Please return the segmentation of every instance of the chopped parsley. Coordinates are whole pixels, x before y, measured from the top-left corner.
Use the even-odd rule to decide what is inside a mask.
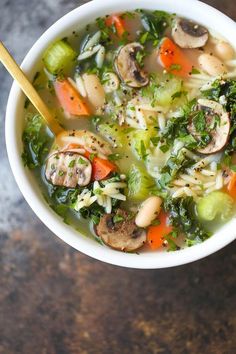
[[[186,97],[188,93],[189,92],[185,91],[182,90],[180,91],[175,92],[171,97],[173,101],[175,99],[177,98],[181,98],[179,97],[185,96]]]
[[[78,158],[78,163],[82,165],[83,165],[87,164],[86,160],[81,157]]]
[[[142,67],[144,66],[144,59],[147,54],[146,53],[144,50],[138,50],[135,57],[137,62],[138,62],[139,66]]]
[[[179,64],[172,64],[169,69],[171,71],[180,71],[182,68],[183,67]]]
[[[124,217],[122,215],[116,214],[113,218],[113,222],[116,223],[118,223],[124,221]]]
[[[61,178],[65,173],[65,172],[61,170],[59,170],[58,174]]]
[[[206,127],[206,120],[204,111],[195,111],[197,112],[193,112],[191,117],[192,119],[193,124],[196,130],[196,131],[200,133],[205,131]]]
[[[76,163],[75,158],[73,161],[72,159],[68,165],[69,168],[73,168],[75,165],[75,161]]]
[[[158,146],[158,144],[160,141],[160,137],[151,137],[150,140],[154,147],[155,145],[155,147]]]
[[[121,159],[122,157],[123,156],[119,153],[114,153],[109,155],[108,154],[108,159],[111,161],[115,161]]]
[[[193,75],[200,74],[200,71],[194,67],[193,67],[190,74]]]
[[[159,147],[162,152],[165,153],[170,149],[170,146],[166,144],[165,146],[164,144]]]

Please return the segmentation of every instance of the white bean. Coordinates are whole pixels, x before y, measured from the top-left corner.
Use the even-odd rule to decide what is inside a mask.
[[[103,106],[105,102],[105,93],[103,88],[97,75],[93,74],[86,74],[86,73],[82,75],[82,76],[89,103],[91,104],[95,111]]]
[[[221,41],[216,44],[215,49],[216,54],[220,59],[225,60],[229,60],[233,59],[234,55],[234,50],[230,44],[222,41]]]
[[[200,67],[201,67],[203,71],[207,72],[209,75],[216,76],[221,75],[227,71],[225,65],[216,57],[212,55],[205,53],[203,54],[201,54],[198,59]]]
[[[157,216],[160,213],[162,201],[161,197],[153,196],[147,199],[143,202],[137,215],[136,216],[135,222],[137,226],[142,227],[146,227],[150,225],[151,223]]]
[[[103,76],[104,83],[103,86],[106,93],[109,93],[115,91],[119,88],[119,82],[120,84],[118,77],[115,73],[111,72],[106,72]]]

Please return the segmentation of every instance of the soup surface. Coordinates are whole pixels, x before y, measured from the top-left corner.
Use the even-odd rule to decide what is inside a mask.
[[[47,49],[33,82],[35,87],[65,131],[54,137],[30,103],[25,102],[25,129],[23,135],[24,150],[22,155],[25,165],[33,170],[48,203],[64,220],[81,233],[115,249],[128,252],[148,249],[173,251],[202,242],[235,214],[236,182],[235,152],[236,148],[236,57],[233,47],[217,34],[197,23],[160,11],[137,10],[133,12],[108,15],[54,43]]]

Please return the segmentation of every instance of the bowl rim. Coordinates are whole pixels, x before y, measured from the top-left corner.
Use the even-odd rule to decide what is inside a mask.
[[[31,172],[23,166],[21,155],[21,137],[23,124],[23,105],[24,97],[21,91],[15,82],[14,82],[11,88],[8,100],[6,112],[5,131],[6,147],[11,168],[16,181],[24,197],[34,212],[45,225],[55,234],[65,242],[82,253],[101,261],[115,265],[126,267],[144,269],[151,269],[172,267],[192,262],[205,257],[219,250],[231,242],[236,239],[234,230],[236,226],[236,219],[232,220],[213,236],[201,244],[188,248],[174,252],[146,252],[138,255],[120,252],[100,245],[64,223],[62,219],[51,209],[44,199],[42,193],[36,184]],[[115,12],[140,8],[165,10],[170,12],[174,12],[183,16],[188,17],[190,8],[192,12],[190,18],[204,24],[214,24],[213,29],[218,27],[218,23],[221,22],[225,24],[223,32],[226,39],[232,38],[231,43],[236,33],[236,25],[234,21],[216,9],[206,4],[196,0],[180,0],[174,4],[172,0],[155,0],[145,5],[145,0],[134,0],[128,5],[126,0],[114,0],[110,2],[94,0],[80,6],[63,16],[44,32],[28,52],[23,61],[21,66],[25,73],[31,78],[43,51],[52,41],[58,38],[64,33],[78,21],[88,23],[87,18],[94,18],[98,17],[99,13],[104,14]],[[20,121],[17,117],[20,112],[22,118]],[[19,136],[19,129],[21,132]]]

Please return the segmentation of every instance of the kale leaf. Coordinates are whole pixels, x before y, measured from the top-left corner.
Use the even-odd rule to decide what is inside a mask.
[[[178,173],[194,164],[196,162],[186,156],[186,150],[182,149],[178,152],[178,153],[177,155],[173,155],[167,160],[166,165],[162,168],[161,173],[165,173],[167,172],[171,176],[171,180],[172,180],[176,177]]]
[[[143,44],[149,41],[152,41],[154,46],[156,46],[159,42],[163,35],[166,29],[171,23],[171,15],[163,11],[154,11],[153,13],[145,12],[142,10],[140,10],[141,16],[141,22],[143,26],[144,30],[141,34],[140,38],[139,39],[141,43],[142,44]]]
[[[162,139],[163,137],[166,141],[166,142],[172,145],[174,140],[178,138],[183,138],[190,135],[189,134],[187,127],[189,120],[189,116],[196,104],[196,100],[194,99],[187,104],[183,107],[181,116],[177,117],[173,117],[169,119],[168,118],[167,124],[162,134]]]
[[[199,243],[205,240],[211,236],[211,233],[204,229],[204,228],[198,220],[195,211],[195,203],[192,197],[178,198],[173,199],[170,197],[165,200],[164,205],[165,210],[169,213],[169,218],[170,222],[176,229],[182,231],[186,236],[186,242],[189,247],[194,244]]]
[[[210,88],[206,90],[202,90],[202,95],[208,99],[216,101],[221,103],[221,105],[223,100],[223,105],[226,111],[229,112],[230,116],[231,123],[230,138],[226,148],[224,152],[225,157],[230,160],[232,153],[236,151],[236,80],[231,79],[227,80],[221,80],[219,79],[214,81]]]
[[[52,142],[52,138],[48,135],[47,130],[42,117],[38,114],[34,115],[31,114],[27,116],[27,121],[25,129],[22,136],[23,145],[23,149],[22,158],[25,166],[26,164],[31,170],[42,165],[45,157],[49,150],[50,144]]]
[[[48,182],[47,188],[48,186],[48,192],[50,199],[46,197],[47,202],[48,202],[53,210],[58,214],[63,217],[65,223],[68,223],[67,218],[69,214],[68,213],[70,209],[74,210],[74,207],[77,200],[78,195],[83,191],[84,187],[71,188],[60,186],[55,186]],[[104,207],[100,206],[96,201],[88,207],[84,207],[79,210],[79,214],[86,219],[91,219],[94,224],[98,224],[102,215],[104,215],[105,211]],[[120,177],[118,173],[114,173],[110,179],[100,182],[104,187],[107,182],[120,182]],[[112,210],[116,210],[120,205],[120,201],[114,198],[113,197],[111,201],[112,205]],[[89,191],[93,189],[93,183],[92,183],[86,187]]]
[[[196,100],[194,99],[183,106],[182,111],[182,115],[178,117],[173,117],[168,120],[165,128],[162,133],[162,138],[164,138],[167,144],[172,145],[174,140],[177,139],[183,142],[185,147],[192,150],[196,150],[197,148],[202,147],[208,145],[211,139],[210,133],[206,128],[205,130],[206,125],[205,116],[204,112],[196,110]],[[190,134],[188,127],[191,121],[196,131],[196,135]]]

